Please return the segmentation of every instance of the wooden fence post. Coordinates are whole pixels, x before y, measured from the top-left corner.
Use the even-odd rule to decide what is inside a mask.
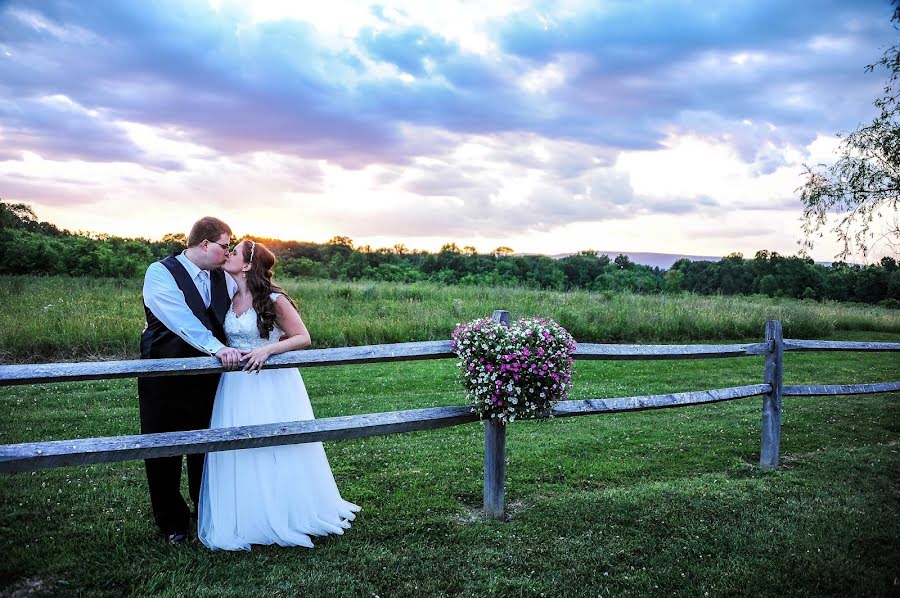
[[[777,468],[779,464],[783,374],[783,361],[784,347],[782,325],[779,320],[768,320],[765,329],[766,343],[771,345],[771,351],[766,353],[764,369],[764,382],[771,385],[772,391],[763,397],[760,466],[764,468]]]
[[[505,482],[505,454],[506,426],[502,423],[486,418],[485,423],[484,483],[483,498],[485,516],[501,520],[504,516]],[[508,327],[510,320],[509,312],[502,310],[495,310],[492,316],[493,319]]]

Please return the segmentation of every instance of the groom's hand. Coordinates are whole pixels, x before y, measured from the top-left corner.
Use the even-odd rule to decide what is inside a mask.
[[[237,349],[226,346],[219,350],[215,355],[226,369],[235,369],[240,366],[241,352]]]

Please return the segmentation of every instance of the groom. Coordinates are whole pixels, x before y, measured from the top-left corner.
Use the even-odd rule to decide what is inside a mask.
[[[150,265],[145,275],[143,297],[147,324],[141,336],[141,359],[150,359],[215,355],[227,369],[238,366],[241,356],[237,349],[227,347],[223,325],[236,285],[221,269],[227,258],[232,231],[228,225],[217,218],[205,217],[196,222],[189,233],[187,249]],[[168,432],[208,428],[220,374],[205,374],[138,378],[141,433]],[[153,515],[158,526],[172,544],[183,542],[188,536],[192,514],[181,492],[182,456],[145,459],[145,465]],[[198,506],[205,454],[187,455],[189,493],[194,505],[194,516]]]

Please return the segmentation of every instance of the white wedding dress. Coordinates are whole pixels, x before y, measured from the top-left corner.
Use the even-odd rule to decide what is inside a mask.
[[[198,537],[210,549],[249,550],[252,544],[278,544],[284,546],[313,546],[310,536],[339,535],[350,525],[360,507],[341,499],[321,442],[207,453],[202,485],[198,518]],[[258,375],[240,371],[224,373],[221,377],[215,400],[210,427],[219,428],[314,419],[309,398],[299,371],[295,368],[262,370]],[[252,307],[239,317],[230,308],[224,323],[229,347],[249,349],[278,341],[283,332],[276,326],[267,339],[259,338],[256,311]]]

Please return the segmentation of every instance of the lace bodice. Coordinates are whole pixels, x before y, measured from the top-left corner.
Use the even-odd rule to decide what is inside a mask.
[[[257,326],[257,314],[252,306],[238,317],[232,308],[229,308],[224,323],[224,328],[227,338],[228,346],[243,350],[248,350],[276,342],[281,338],[283,331],[276,325],[269,335],[268,339],[261,338]],[[269,298],[274,302],[280,294],[272,293]]]

